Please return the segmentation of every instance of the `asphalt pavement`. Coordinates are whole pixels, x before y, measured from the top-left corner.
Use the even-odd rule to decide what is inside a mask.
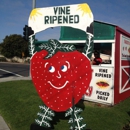
[[[13,77],[4,78],[0,78],[0,82],[14,81],[17,80],[31,80],[31,78],[29,77],[21,77],[11,76]],[[2,116],[0,114],[0,130],[10,130],[8,125],[6,123]]]

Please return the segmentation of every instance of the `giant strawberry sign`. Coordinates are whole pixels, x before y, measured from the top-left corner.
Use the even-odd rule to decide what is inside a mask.
[[[65,111],[70,108],[75,104],[79,101],[86,92],[86,91],[89,87],[89,84],[91,80],[92,75],[92,71],[90,63],[90,61],[86,56],[79,52],[75,50],[74,46],[62,44],[55,40],[51,40],[51,42],[49,42],[40,46],[42,50],[38,52],[35,53],[31,60],[31,74],[33,82],[38,93],[40,97],[46,106],[55,111]],[[74,104],[73,104],[72,100],[74,99]]]

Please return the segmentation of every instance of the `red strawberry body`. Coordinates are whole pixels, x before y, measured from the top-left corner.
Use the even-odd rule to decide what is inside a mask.
[[[54,55],[51,58],[45,59],[45,57],[48,53],[47,51],[43,50],[42,51],[35,53],[31,60],[31,74],[34,85],[40,97],[45,104],[51,109],[55,111],[65,111],[71,107],[79,101],[86,92],[89,86],[91,80],[92,74],[92,72],[90,62],[88,58],[81,53],[77,51],[69,52],[61,52],[59,51]],[[72,104],[72,98],[74,98],[74,104]]]

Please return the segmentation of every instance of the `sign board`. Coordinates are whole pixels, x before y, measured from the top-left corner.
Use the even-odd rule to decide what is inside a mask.
[[[130,38],[129,38],[125,36],[121,35],[121,50],[122,58],[121,56],[122,60],[128,60],[129,59],[130,61]]]
[[[93,15],[90,8],[89,8],[88,4],[84,3],[81,4],[68,5],[60,6],[51,7],[41,8],[36,8],[32,10],[29,17],[28,24],[33,29],[35,33],[37,33],[51,27],[62,26],[69,26],[75,28],[80,29],[86,32],[87,26],[88,28],[93,21]]]
[[[77,115],[81,110],[73,106],[79,102],[79,101],[89,88],[92,76],[92,70],[90,60],[92,54],[93,48],[93,15],[87,3],[71,5],[60,6],[41,8],[36,8],[32,10],[29,19],[28,24],[32,29],[34,31],[34,35],[39,32],[51,27],[62,26],[67,26],[79,29],[84,31],[87,33],[86,38],[86,44],[82,53],[76,50],[75,46],[71,44],[61,44],[58,40],[54,39],[49,39],[46,43],[42,43],[37,46],[37,51],[34,44],[35,40],[31,34],[29,41],[30,45],[29,44],[29,49],[31,57],[31,61],[30,72],[33,83],[39,96],[45,104],[39,108],[43,111],[37,114],[38,118],[35,120],[38,125],[45,127],[50,127],[49,120],[52,120],[51,116],[55,116],[53,111],[61,112],[66,111],[65,116],[70,116],[69,122],[72,124],[71,127],[73,129],[84,130],[87,124],[82,124],[80,120],[84,119]],[[72,118],[74,122],[71,122]]]
[[[113,74],[112,76],[113,72],[113,68],[103,67],[96,66],[98,67],[93,67],[93,71],[92,80],[90,84],[91,88],[92,88],[91,90],[91,94],[87,95],[84,95],[83,99],[84,97],[84,99],[93,101],[111,104],[113,99]]]

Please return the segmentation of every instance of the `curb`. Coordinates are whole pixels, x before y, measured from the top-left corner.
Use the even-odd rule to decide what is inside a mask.
[[[1,78],[0,81],[1,82],[13,81],[20,80],[31,80],[31,77],[20,77],[10,76],[12,77],[5,78]]]

